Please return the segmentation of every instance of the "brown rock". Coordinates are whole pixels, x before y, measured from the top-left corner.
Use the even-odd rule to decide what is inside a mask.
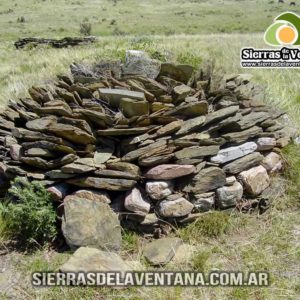
[[[169,180],[180,177],[188,175],[194,173],[195,169],[196,168],[192,165],[182,165],[170,164],[166,164],[164,165],[160,165],[153,168],[147,171],[144,175],[146,178],[158,180]]]

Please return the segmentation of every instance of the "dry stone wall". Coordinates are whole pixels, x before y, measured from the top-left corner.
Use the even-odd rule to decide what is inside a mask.
[[[0,116],[0,153],[1,191],[5,193],[11,179],[17,176],[26,177],[30,180],[38,180],[45,185],[55,201],[64,203],[62,230],[70,247],[89,246],[115,250],[120,248],[120,224],[148,233],[162,233],[164,224],[169,223],[179,224],[194,220],[203,212],[214,209],[224,209],[234,207],[247,199],[259,197],[270,185],[270,176],[283,169],[280,149],[288,144],[290,138],[283,125],[284,112],[264,104],[264,93],[261,87],[253,83],[249,74],[225,76],[216,89],[212,88],[210,75],[202,71],[197,73],[192,66],[158,62],[150,59],[144,52],[128,51],[125,64],[121,65],[120,61],[100,63],[92,66],[75,64],[71,66],[71,75],[59,75],[53,87],[33,87],[28,90],[30,97],[10,102]]]

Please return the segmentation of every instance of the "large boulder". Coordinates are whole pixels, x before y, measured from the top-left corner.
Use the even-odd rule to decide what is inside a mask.
[[[68,245],[72,248],[87,246],[110,251],[117,251],[120,249],[122,240],[120,223],[116,214],[111,209],[108,204],[98,201],[81,198],[74,196],[69,196],[64,199],[64,215],[62,221],[62,231]]]

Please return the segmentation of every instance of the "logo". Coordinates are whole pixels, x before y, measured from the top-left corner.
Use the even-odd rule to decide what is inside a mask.
[[[246,68],[300,68],[300,18],[297,14],[290,12],[285,12],[276,17],[273,23],[267,29],[264,34],[264,40],[266,44],[274,47],[271,49],[256,49],[252,47],[245,47],[241,49],[241,67]]]
[[[269,26],[265,33],[264,38],[266,44],[273,46],[283,46],[300,45],[300,18],[294,13],[290,12],[286,12],[281,14],[274,19],[274,23]]]

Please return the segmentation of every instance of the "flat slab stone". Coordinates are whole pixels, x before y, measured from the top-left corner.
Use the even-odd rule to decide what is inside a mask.
[[[248,129],[242,131],[227,133],[222,135],[223,138],[228,142],[235,143],[237,144],[242,143],[250,139],[258,136],[263,133],[263,132],[262,128],[255,126]]]
[[[258,166],[245,171],[243,171],[240,175],[240,179],[241,179],[246,190],[249,194],[253,196],[257,196],[263,192],[270,184],[270,179],[266,170],[263,166]]]
[[[99,89],[99,93],[101,97],[108,101],[108,103],[114,107],[119,107],[120,102],[122,98],[129,98],[137,100],[145,100],[145,98],[144,93],[127,90],[117,89],[110,89],[106,88],[108,89]]]
[[[96,170],[94,169],[96,168],[85,165],[75,163],[71,163],[61,167],[62,172],[69,174],[81,174],[90,172]]]
[[[100,136],[115,136],[132,135],[141,134],[146,132],[149,131],[150,128],[146,127],[138,127],[136,128],[111,128],[103,130],[98,130],[97,133]]]
[[[126,172],[136,175],[140,176],[140,168],[134,164],[132,164],[127,162],[123,162],[119,161],[121,162],[109,162],[105,165],[107,165],[107,168],[114,170]]]
[[[257,149],[257,147],[256,143],[252,142],[248,142],[239,146],[226,148],[219,151],[217,155],[211,158],[211,162],[215,163],[219,163],[222,164],[236,159],[244,156],[253,152]]]
[[[160,69],[159,77],[164,76],[169,77],[177,81],[187,84],[193,75],[194,73],[194,69],[192,66],[188,65],[177,65],[170,63],[163,63],[161,66],[161,71]]]
[[[208,110],[208,103],[205,101],[198,101],[194,103],[189,103],[182,105],[178,106],[172,110],[167,113],[169,115],[174,115],[191,117],[191,118],[207,114]]]
[[[198,193],[199,194],[214,190],[215,189],[224,186],[226,183],[226,179],[225,174],[222,169],[221,169],[217,167],[210,167],[208,168],[202,169],[189,183],[184,186],[183,191],[186,192],[192,192],[196,194]]]
[[[100,189],[115,191],[125,191],[131,189],[136,183],[137,182],[133,180],[110,178],[88,177],[84,177],[86,178],[76,178],[68,180],[68,183],[78,186],[83,187],[90,187]]]
[[[83,246],[87,246],[105,250],[117,251],[120,249],[122,240],[120,223],[117,216],[111,209],[108,204],[98,201],[92,201],[88,199],[79,198],[75,196],[67,196],[64,201],[64,214],[62,220],[62,231],[67,243],[71,248],[75,248]]]
[[[223,169],[226,173],[235,174],[237,174],[245,170],[257,165],[261,163],[264,157],[264,156],[257,152],[255,152],[248,155],[238,159],[224,166]]]
[[[164,164],[155,167],[147,171],[144,175],[146,178],[158,180],[169,180],[180,177],[188,175],[194,173],[196,169],[193,165],[184,165],[168,164]]]
[[[214,155],[218,153],[220,148],[218,145],[213,145],[211,146],[195,146],[187,148],[183,148],[183,149],[176,152],[175,153],[175,158],[179,160],[185,159],[198,158]]]
[[[157,240],[156,240],[149,243],[145,245],[143,252],[143,255],[151,265],[157,266],[160,265],[164,265],[168,263],[174,256],[179,247],[179,246],[183,244],[182,240],[178,238],[162,238]]]
[[[128,172],[124,172],[122,171],[103,169],[105,170],[98,170],[94,173],[100,177],[114,178],[118,178],[125,179],[139,180],[141,176],[133,174]]]
[[[182,120],[178,120],[170,123],[158,129],[156,133],[156,137],[160,137],[173,134],[174,133],[180,129],[183,123],[183,121]]]
[[[207,115],[205,124],[207,125],[218,121],[226,118],[233,115],[239,110],[239,106],[229,106],[231,107],[226,107],[226,108],[215,111]]]
[[[183,123],[179,131],[176,132],[176,136],[183,135],[188,133],[194,130],[198,129],[205,123],[206,117],[204,116],[201,116],[191,119],[188,120]]]
[[[124,116],[129,118],[131,117],[144,115],[148,115],[149,113],[149,102],[145,100],[138,100],[126,98],[122,98],[120,101],[120,109],[124,115]]]
[[[105,272],[114,271],[125,272],[126,270],[130,270],[129,266],[127,265],[119,255],[110,251],[102,251],[98,249],[89,247],[81,247],[77,249],[67,262],[66,262],[60,267],[60,271],[64,273],[65,272],[93,272],[97,271]]]

